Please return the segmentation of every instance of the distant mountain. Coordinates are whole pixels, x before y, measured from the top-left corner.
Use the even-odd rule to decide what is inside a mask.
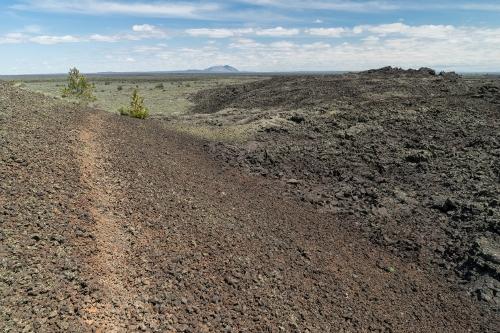
[[[228,65],[223,65],[225,66],[214,66],[207,68],[203,70],[204,72],[215,73],[235,73],[239,72],[239,70],[233,67]]]

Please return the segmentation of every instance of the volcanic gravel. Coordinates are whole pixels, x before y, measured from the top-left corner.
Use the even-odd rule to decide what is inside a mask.
[[[500,308],[500,185],[500,89],[500,79],[462,78],[454,73],[435,74],[431,69],[409,70],[387,67],[360,73],[332,76],[290,76],[202,91],[191,97],[197,103],[193,108],[194,115],[206,114],[206,123],[222,127],[247,123],[258,128],[257,133],[243,143],[210,143],[207,150],[218,160],[269,178],[280,179],[289,186],[286,192],[322,210],[352,215],[362,232],[375,243],[383,245],[402,258],[442,268],[442,273],[462,286],[475,298],[482,300],[498,312]]]
[[[354,215],[319,211],[307,203],[283,196],[290,184],[247,174],[236,168],[222,166],[204,152],[203,142],[165,129],[158,120],[138,120],[67,104],[0,83],[0,228],[0,330],[6,332],[322,332],[494,332],[498,327],[498,318],[459,290],[455,284],[418,262],[399,257],[365,237],[354,227],[360,220]]]

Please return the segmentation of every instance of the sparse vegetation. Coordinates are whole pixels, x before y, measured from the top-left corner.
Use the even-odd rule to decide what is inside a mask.
[[[396,272],[396,268],[393,267],[393,266],[389,266],[385,268],[386,271],[390,273],[394,273]]]
[[[85,76],[82,75],[77,68],[71,68],[68,74],[67,81],[68,81],[67,86],[62,89],[62,97],[72,97],[77,98],[81,102],[86,103],[97,100],[94,94],[94,85],[88,82]]]
[[[156,89],[164,89],[164,87],[163,83],[160,83],[156,85],[155,88]]]
[[[149,115],[149,110],[145,107],[144,102],[144,97],[140,96],[137,89],[135,89],[132,95],[132,96],[129,108],[121,107],[118,110],[121,115],[127,115],[135,118],[144,119]]]
[[[138,84],[140,94],[145,98],[150,114],[165,115],[183,114],[189,111],[193,104],[189,99],[190,95],[200,90],[210,88],[216,87],[216,83],[220,82],[219,86],[255,81],[263,78],[257,77],[240,77],[236,78],[232,77],[199,77],[197,78],[189,77],[191,87],[182,86],[177,88],[178,83],[185,81],[189,78],[183,77],[174,77],[166,75],[160,78],[153,76],[147,76],[138,78],[135,76],[123,76],[119,78],[98,77],[91,80],[95,85],[94,93],[97,99],[92,105],[98,108],[115,112],[122,106],[128,107],[134,87]],[[61,88],[66,86],[66,75],[52,78],[40,77],[30,77],[28,81],[23,77],[23,82],[28,90],[45,93],[52,97],[61,96]],[[163,83],[165,89],[154,89],[159,83]],[[105,82],[111,82],[107,86]]]

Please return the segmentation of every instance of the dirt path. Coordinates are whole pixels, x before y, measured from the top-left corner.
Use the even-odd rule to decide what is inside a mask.
[[[85,185],[88,190],[89,211],[95,223],[94,236],[98,252],[88,258],[87,266],[92,275],[97,277],[106,298],[96,304],[91,304],[85,309],[83,318],[88,325],[96,327],[103,332],[117,332],[123,325],[123,318],[127,318],[127,308],[138,296],[127,285],[127,277],[134,268],[127,264],[130,247],[130,243],[121,220],[116,216],[113,206],[119,193],[117,188],[109,181],[108,176],[103,168],[103,151],[96,139],[96,135],[101,129],[100,119],[94,114],[90,114],[79,135],[79,141],[81,145],[80,170],[81,183]]]
[[[319,212],[300,202],[283,197],[281,185],[265,179],[246,175],[235,169],[222,167],[203,153],[203,142],[166,130],[155,120],[141,121],[93,110],[66,109],[57,105],[39,114],[35,111],[45,106],[30,94],[18,97],[34,107],[24,115],[21,108],[7,128],[13,139],[8,141],[8,149],[28,162],[28,172],[21,172],[10,159],[0,167],[13,180],[2,186],[2,197],[16,198],[11,207],[3,208],[2,215],[9,217],[3,225],[2,244],[6,244],[7,260],[2,261],[0,285],[1,325],[6,331],[149,332],[492,332],[498,327],[494,317],[437,274],[411,261],[405,261],[362,238],[353,226],[357,222],[348,216]],[[51,192],[38,194],[38,190],[49,187]],[[18,142],[30,142],[32,151]],[[10,213],[20,206],[16,216]]]

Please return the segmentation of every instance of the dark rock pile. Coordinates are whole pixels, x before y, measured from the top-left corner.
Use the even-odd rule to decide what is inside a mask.
[[[360,227],[377,243],[387,246],[403,257],[436,264],[456,278],[465,280],[470,291],[494,306],[500,306],[497,257],[493,253],[498,247],[500,212],[499,202],[500,156],[498,94],[497,85],[461,78],[452,72],[435,75],[434,71],[426,69],[406,71],[397,68],[387,67],[379,70],[340,76],[311,77],[281,77],[246,85],[203,91],[194,96],[196,112],[214,112],[228,107],[241,108],[241,114],[250,112],[255,119],[284,119],[280,123],[262,128],[247,144],[230,145],[223,143],[210,144],[209,149],[218,159],[268,177],[282,179],[289,184],[289,193],[324,210],[334,211],[356,217]]]

